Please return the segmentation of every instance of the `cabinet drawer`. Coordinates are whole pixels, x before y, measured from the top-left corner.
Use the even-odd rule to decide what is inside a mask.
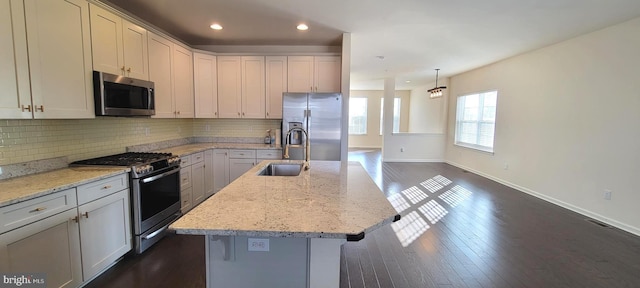
[[[184,213],[191,209],[192,205],[192,199],[191,201],[192,195],[192,188],[187,188],[181,192],[181,209],[182,213]]]
[[[78,206],[89,202],[128,188],[129,187],[128,174],[122,174],[117,176],[116,176],[82,185],[77,187],[78,201]]]
[[[201,152],[197,153],[190,155],[191,157],[191,164],[198,163],[204,161],[204,152]]]
[[[280,150],[257,150],[257,157],[255,158],[262,159],[282,159],[282,151]]]
[[[184,189],[189,188],[192,186],[192,182],[191,167],[185,167],[187,168],[182,168],[180,171],[180,185],[181,191],[186,190]]]
[[[0,234],[5,232],[34,222],[56,214],[77,207],[76,194],[76,188],[66,190],[62,191],[11,205],[0,208]]]
[[[191,165],[191,156],[193,155],[184,155],[186,156],[181,156],[181,167],[186,167]]]
[[[241,159],[255,159],[256,157],[256,150],[230,150],[230,157],[228,158]]]

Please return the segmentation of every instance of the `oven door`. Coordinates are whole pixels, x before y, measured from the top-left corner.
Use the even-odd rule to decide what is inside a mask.
[[[180,167],[174,167],[169,170],[159,171],[148,176],[141,178],[133,179],[132,183],[133,191],[132,197],[134,205],[133,209],[134,225],[134,231],[136,235],[142,234],[150,228],[166,219],[168,217],[180,211],[180,179],[179,175]]]

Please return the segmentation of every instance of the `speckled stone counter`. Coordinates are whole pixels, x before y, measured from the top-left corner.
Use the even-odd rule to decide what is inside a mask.
[[[268,150],[280,150],[283,148],[280,146],[271,146],[268,144],[244,143],[233,143],[198,143],[183,145],[157,150],[154,152],[171,153],[174,155],[182,156],[204,151],[210,149],[245,149]]]
[[[64,190],[84,184],[128,172],[130,168],[120,167],[73,167],[42,173],[8,179],[0,181],[0,207],[6,206],[12,204]]]
[[[301,161],[276,160],[261,162],[225,188],[196,207],[169,227],[181,234],[226,235],[237,236],[324,238],[347,239],[348,235],[354,236],[369,232],[393,221],[397,213],[377,186],[359,163],[355,162],[344,163],[331,161],[312,161],[310,170],[301,172],[299,176],[262,176],[256,175],[269,163],[301,163]]]

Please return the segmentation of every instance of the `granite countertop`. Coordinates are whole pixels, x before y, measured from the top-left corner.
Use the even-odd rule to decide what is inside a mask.
[[[68,189],[84,184],[103,179],[124,173],[129,172],[130,167],[72,167],[41,173],[18,177],[5,180],[0,180],[0,207],[6,206],[12,204]]]
[[[177,146],[161,149],[154,152],[171,153],[175,155],[182,156],[204,151],[210,149],[245,149],[268,150],[280,150],[283,148],[280,146],[270,146],[270,144],[244,143],[234,143],[231,142],[227,143],[197,143]]]
[[[363,168],[359,162],[312,161],[310,170],[301,172],[299,176],[258,176],[257,173],[270,163],[303,163],[299,160],[266,160],[257,165],[220,191],[193,209],[171,225],[170,228],[181,234],[275,237],[332,238],[354,240],[360,240],[366,233],[399,219],[399,215]]]

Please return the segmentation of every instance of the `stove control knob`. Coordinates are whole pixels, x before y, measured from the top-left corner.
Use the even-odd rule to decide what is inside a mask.
[[[152,168],[154,167],[150,165],[146,165],[145,168],[146,172],[151,172],[155,169]]]

